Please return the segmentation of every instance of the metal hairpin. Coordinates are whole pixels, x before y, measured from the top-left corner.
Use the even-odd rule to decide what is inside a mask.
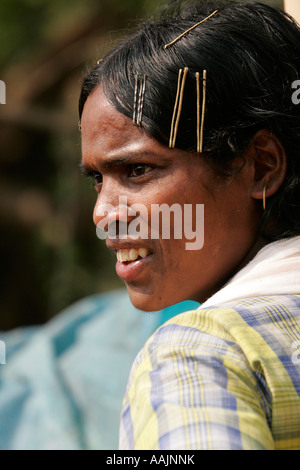
[[[177,91],[174,108],[171,126],[169,145],[169,148],[175,148],[176,139],[178,130],[179,122],[181,114],[183,102],[184,89],[186,81],[187,74],[189,69],[186,66],[183,71],[182,69],[179,70],[177,86]]]
[[[146,88],[146,75],[140,76],[142,75],[135,75],[135,87],[134,96],[133,119],[133,124],[139,126],[141,126],[144,103],[145,92]]]
[[[207,75],[207,71],[203,70],[202,93],[202,104],[201,121],[200,118],[200,75],[198,72],[196,73],[197,89],[197,152],[198,152],[202,153],[203,149],[203,142],[204,126],[206,106],[206,89]]]
[[[194,29],[209,19],[213,16],[219,11],[217,10],[216,10],[207,17],[194,25],[179,36],[171,42],[165,45],[164,48],[165,49],[173,45],[187,34]]]
[[[169,144],[169,148],[175,148],[176,141],[178,130],[180,118],[182,110],[183,102],[184,91],[187,75],[189,70],[187,66],[183,69],[180,69],[178,74],[177,91],[176,95],[174,108],[171,125]],[[201,107],[201,96],[200,77],[200,73],[198,72],[195,73],[196,80],[197,102],[197,152],[202,153],[203,149],[204,131],[204,126],[206,107],[206,93],[207,71],[203,69],[202,84],[202,110]]]

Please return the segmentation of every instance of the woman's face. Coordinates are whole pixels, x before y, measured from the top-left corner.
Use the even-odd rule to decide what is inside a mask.
[[[212,169],[204,154],[192,154],[176,149],[170,149],[147,135],[143,129],[133,125],[132,120],[115,110],[106,99],[102,90],[99,86],[88,98],[84,108],[81,125],[82,133],[82,165],[95,179],[97,198],[94,213],[94,222],[108,228],[123,228],[123,235],[115,236],[109,234],[106,240],[107,247],[115,252],[119,260],[116,264],[116,273],[125,281],[132,303],[139,309],[149,311],[161,309],[184,300],[194,300],[201,303],[221,287],[243,263],[255,245],[257,236],[258,210],[250,189],[254,170],[248,162],[238,174],[229,180],[217,175]],[[159,225],[159,237],[152,229],[158,208],[167,216]],[[198,230],[195,240],[187,239],[189,235],[184,229],[184,223],[188,227],[191,219],[192,223],[189,231]],[[176,203],[177,216],[167,218],[169,208]],[[137,236],[144,221],[147,225],[147,235]],[[130,209],[139,203],[140,211],[128,211],[120,201]],[[106,214],[103,210],[104,205],[111,208]],[[201,217],[204,207],[204,225]],[[192,249],[186,249],[192,241]],[[125,261],[130,255],[133,261]],[[140,225],[133,225],[139,219]],[[129,234],[125,235],[124,226]],[[181,211],[182,218],[177,218]]]

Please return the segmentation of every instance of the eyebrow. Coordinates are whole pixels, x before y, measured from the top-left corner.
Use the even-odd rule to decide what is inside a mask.
[[[130,164],[133,161],[137,161],[137,159],[141,159],[149,157],[150,155],[153,157],[159,157],[158,155],[151,151],[146,151],[141,153],[124,156],[118,157],[113,157],[108,160],[104,163],[97,163],[95,166],[87,164],[80,163],[79,167],[82,173],[88,175],[102,168],[109,169],[119,166]],[[164,162],[164,158],[160,156],[160,161],[160,162]]]
[[[130,156],[132,157],[127,156],[129,157],[123,157],[113,158],[108,161],[104,162],[106,163],[102,163],[98,162],[96,166],[87,164],[80,163],[79,167],[82,173],[85,174],[89,174],[96,171],[96,169],[104,168],[109,169],[118,166],[126,165],[136,157]]]

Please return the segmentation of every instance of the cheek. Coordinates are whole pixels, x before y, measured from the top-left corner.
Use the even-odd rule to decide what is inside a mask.
[[[203,245],[204,239],[204,222],[205,206],[210,213],[208,206],[207,196],[197,188],[192,188],[185,185],[184,190],[178,191],[174,186],[169,190],[155,195],[152,200],[151,209],[150,226],[153,221],[155,226],[158,219],[157,211],[159,206],[160,213],[159,224],[159,242],[164,260],[164,264],[169,267],[176,268],[182,266],[192,265],[195,253],[197,252],[197,256]]]
[[[171,279],[173,285],[180,283],[180,289],[184,289],[184,287],[181,283],[182,278],[183,279],[189,278],[191,271],[195,271],[197,264],[195,261],[195,253],[196,253],[196,259],[199,255],[199,250],[198,252],[193,252],[186,249],[186,245],[187,241],[184,239],[179,240],[173,238],[169,239],[159,239],[161,260],[159,271],[157,273],[158,278],[160,278],[162,283],[167,282],[168,283]]]

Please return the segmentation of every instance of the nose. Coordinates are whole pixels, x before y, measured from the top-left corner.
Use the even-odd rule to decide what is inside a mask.
[[[98,195],[94,210],[93,219],[98,230],[106,232],[106,235],[114,234],[118,235],[127,233],[128,224],[134,219],[134,216],[129,215],[129,210],[130,204],[128,195],[117,185],[110,182],[104,182],[103,180],[102,188]]]

